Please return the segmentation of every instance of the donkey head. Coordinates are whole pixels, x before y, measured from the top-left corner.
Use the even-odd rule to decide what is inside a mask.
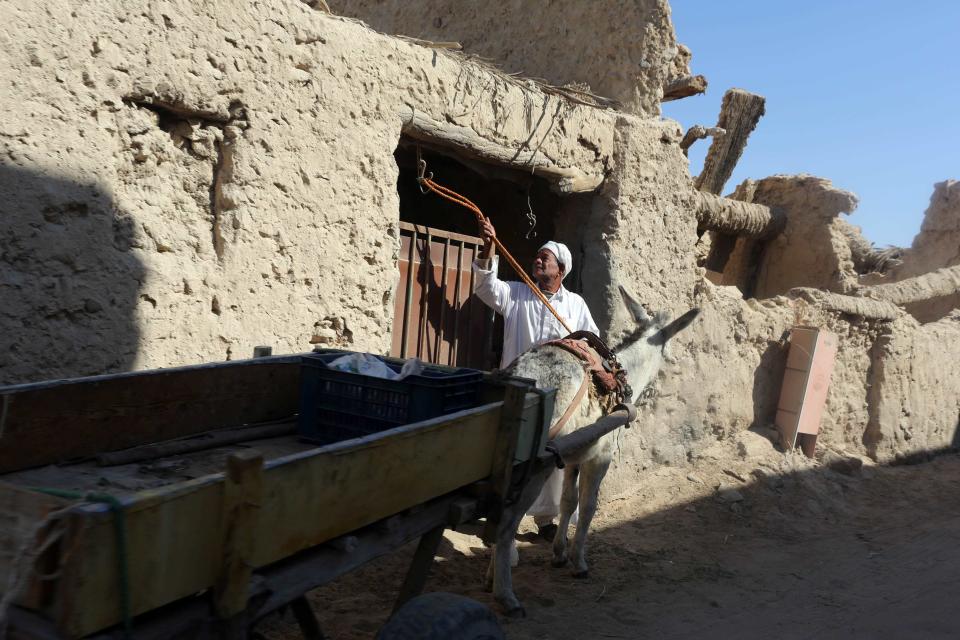
[[[668,346],[671,339],[693,321],[700,312],[699,308],[693,308],[671,322],[665,314],[657,313],[652,318],[622,285],[619,289],[624,303],[636,325],[635,330],[629,333],[614,350],[621,365],[626,368],[628,380],[635,396],[629,400],[635,403],[657,374],[664,359],[669,357]]]

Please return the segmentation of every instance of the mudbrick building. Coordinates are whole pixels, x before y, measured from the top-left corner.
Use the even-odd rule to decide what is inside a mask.
[[[271,345],[277,354],[306,351],[312,343],[484,367],[496,361],[495,319],[471,297],[470,263],[478,241],[474,217],[417,187],[418,158],[438,181],[472,198],[496,223],[500,236],[524,264],[547,237],[568,243],[575,255],[570,287],[584,295],[604,335],[614,341],[627,328],[616,285],[628,285],[650,310],[677,314],[699,305],[702,318],[679,338],[656,395],[643,410],[644,428],[627,431],[607,489],[614,491],[642,467],[693,462],[716,440],[743,438],[772,424],[785,364],[784,333],[796,324],[827,328],[840,338],[818,446],[884,461],[957,445],[960,400],[960,182],[937,183],[919,236],[903,251],[877,251],[842,217],[856,208],[857,196],[820,177],[778,175],[744,182],[724,197],[723,189],[765,107],[763,97],[738,89],[728,91],[717,123],[680,123],[660,118],[660,102],[703,92],[707,80],[690,72],[691,52],[677,41],[665,0],[546,3],[537,21],[511,21],[522,3],[401,2],[265,0],[222,5],[175,0],[93,1],[68,5],[20,2],[3,5],[0,60],[0,384],[250,357],[255,345]],[[685,150],[702,137],[713,137],[703,172],[691,177]]]

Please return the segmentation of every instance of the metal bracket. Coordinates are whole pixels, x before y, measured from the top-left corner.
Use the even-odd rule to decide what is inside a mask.
[[[545,445],[545,451],[553,456],[555,464],[558,469],[562,469],[566,466],[560,454],[555,447],[553,442],[551,441]]]

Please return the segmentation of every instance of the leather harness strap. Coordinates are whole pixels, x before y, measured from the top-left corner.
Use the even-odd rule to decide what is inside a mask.
[[[548,440],[552,440],[557,436],[579,407],[589,388],[591,379],[595,382],[598,392],[602,395],[615,394],[623,397],[625,390],[629,394],[629,387],[626,383],[625,373],[605,343],[595,334],[585,331],[578,331],[563,339],[552,340],[542,345],[558,347],[574,355],[581,360],[584,370],[584,378],[575,396],[561,417],[548,431]]]
[[[561,417],[550,429],[548,433],[548,440],[553,440],[560,432],[579,407],[589,387],[591,377],[589,372],[585,366],[584,370],[583,381],[574,398],[568,406],[565,412]]]
[[[610,366],[605,364],[603,359],[596,351],[579,339],[567,337],[563,339],[553,340],[546,343],[546,345],[559,347],[578,357],[592,376],[598,387],[598,391],[602,394],[613,393],[617,391],[620,386],[615,370]]]
[[[564,340],[583,340],[593,348],[601,358],[608,361],[615,359],[612,351],[599,336],[591,332],[585,330],[581,330],[569,334]]]
[[[579,407],[593,379],[601,396],[613,395],[619,403],[632,398],[632,391],[626,379],[626,372],[621,366],[612,352],[600,338],[591,332],[577,331],[562,339],[553,340],[539,345],[558,347],[574,355],[581,361],[584,371],[583,381],[575,396],[561,417],[548,431],[548,440],[554,440]],[[512,364],[505,369],[511,369]]]

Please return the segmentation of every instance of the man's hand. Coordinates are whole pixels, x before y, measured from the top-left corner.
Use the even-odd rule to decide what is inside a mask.
[[[480,225],[480,234],[484,243],[484,247],[481,253],[481,258],[486,259],[490,258],[492,254],[492,250],[494,243],[494,239],[496,236],[496,231],[492,223],[488,217]]]

